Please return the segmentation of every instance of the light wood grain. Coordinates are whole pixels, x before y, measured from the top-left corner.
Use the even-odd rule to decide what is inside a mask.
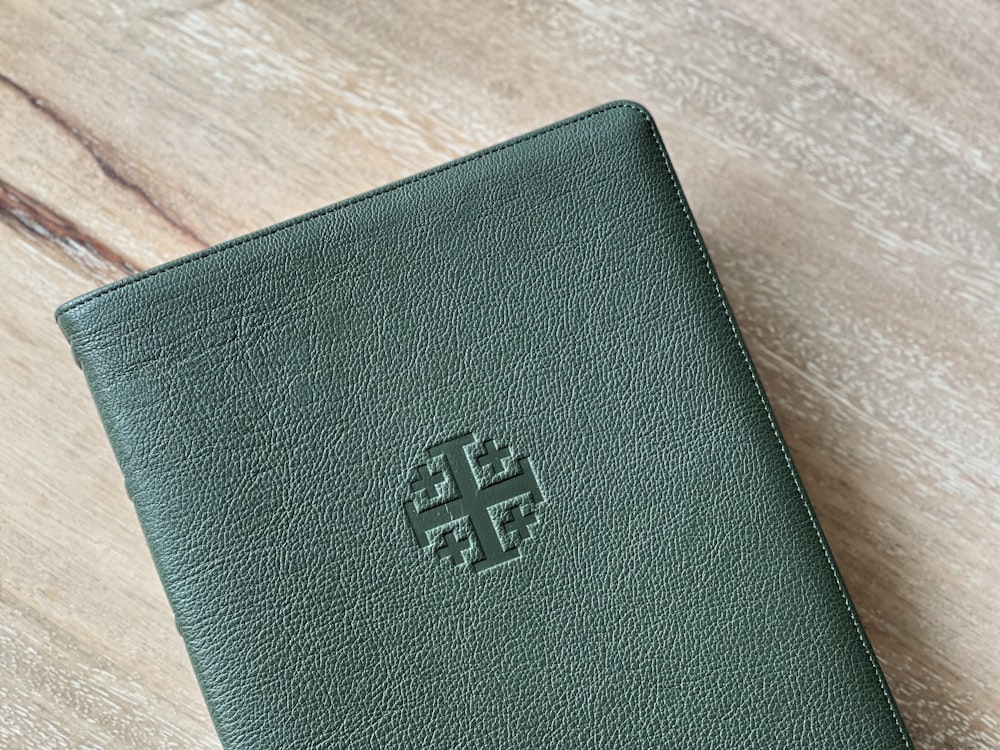
[[[55,305],[101,283],[382,184],[610,99],[637,98],[656,116],[806,484],[918,748],[1000,747],[1000,89],[1000,6],[990,0],[810,3],[746,0],[657,5],[633,2],[545,4],[348,3],[138,2],[0,2],[0,564],[0,746],[22,748],[217,748],[216,739],[117,469],[81,376],[51,317]]]

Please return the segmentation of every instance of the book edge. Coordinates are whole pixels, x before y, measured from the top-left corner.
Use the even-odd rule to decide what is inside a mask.
[[[99,298],[152,277],[198,261],[216,254],[277,233],[289,228],[312,221],[332,213],[437,175],[456,167],[518,145],[551,132],[616,109],[629,108],[637,111],[651,122],[650,116],[643,106],[630,100],[615,100],[556,122],[432,168],[332,204],[231,239],[170,261],[99,287],[65,302],[56,308],[54,315],[61,328],[65,331],[64,319],[68,313],[83,308]]]
[[[651,135],[657,145],[665,167],[712,282],[737,344],[749,371],[751,378],[799,495],[805,508],[835,582],[855,629],[856,634],[870,662],[892,717],[905,747],[914,750],[914,746],[904,724],[883,672],[848,592],[829,545],[787,447],[774,414],[724,291],[680,184],[654,121],[645,109],[630,102],[623,102],[621,106],[634,106],[646,120]]]

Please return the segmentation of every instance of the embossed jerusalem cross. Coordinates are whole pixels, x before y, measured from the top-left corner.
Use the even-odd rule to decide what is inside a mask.
[[[460,538],[458,529],[444,529],[443,537],[438,531],[466,518],[478,543],[480,555],[473,565],[474,570],[481,572],[520,556],[519,544],[532,536],[532,527],[538,520],[533,511],[543,500],[529,458],[517,458],[517,474],[498,480],[512,456],[506,447],[498,447],[492,439],[482,443],[485,453],[476,460],[487,476],[481,482],[465,448],[480,441],[470,433],[431,447],[428,451],[429,462],[416,468],[411,477],[409,487],[412,494],[422,501],[423,510],[418,511],[414,499],[408,499],[404,505],[406,516],[420,546],[425,549],[441,539],[443,543],[436,548],[439,558],[460,565],[466,562],[466,552],[472,546],[468,538]],[[506,548],[490,512],[491,507],[516,500],[520,501],[508,509],[510,519],[503,524],[504,531],[514,539]],[[442,487],[447,485],[443,474],[430,468],[431,461],[442,456],[451,477],[452,491],[448,497],[442,496]]]

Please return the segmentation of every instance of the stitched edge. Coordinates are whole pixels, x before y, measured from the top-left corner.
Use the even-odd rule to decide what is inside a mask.
[[[332,213],[369,200],[504,150],[549,133],[615,109],[630,108],[641,112],[648,121],[648,116],[634,104],[626,102],[612,102],[560,122],[548,126],[429,170],[363,194],[280,223],[268,228],[228,241],[115,282],[65,303],[56,310],[55,316],[58,320],[63,315],[90,303],[110,293],[163,273],[215,255],[225,250],[236,248],[249,242],[261,239],[291,228],[326,216]]]
[[[810,520],[859,639],[865,650],[898,730],[906,747],[913,749],[912,742],[904,728],[897,708],[893,701],[883,674],[877,663],[873,650],[867,640],[833,560],[832,554],[819,526],[814,510],[807,499],[801,482],[796,473],[791,459],[763,391],[762,386],[751,362],[747,348],[741,338],[733,316],[696,225],[681,190],[665,148],[650,115],[642,109],[629,103],[624,103],[620,106],[632,107],[642,115],[659,150],[691,231],[702,254],[703,259],[735,338],[752,377],[757,392],[791,475]]]

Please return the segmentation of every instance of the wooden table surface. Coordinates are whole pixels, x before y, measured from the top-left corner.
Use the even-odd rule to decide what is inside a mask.
[[[846,0],[837,4],[765,0],[646,4],[636,2],[496,3],[449,9],[445,3],[177,2],[4,0],[0,5],[0,647],[0,746],[22,748],[213,748],[217,741],[95,409],[51,314],[57,304],[100,284],[385,183],[611,99],[632,97],[650,107],[662,130],[796,461],[918,748],[1000,747],[1000,38],[1000,8],[995,0]]]

